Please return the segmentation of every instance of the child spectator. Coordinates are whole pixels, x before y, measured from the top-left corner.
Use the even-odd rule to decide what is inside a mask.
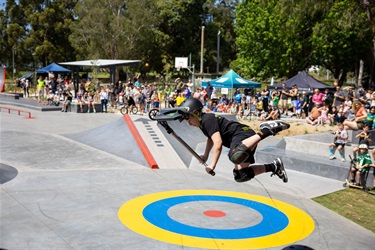
[[[338,124],[338,130],[333,134],[335,135],[334,142],[329,144],[329,148],[330,154],[329,159],[331,160],[336,159],[335,154],[336,149],[338,150],[341,158],[342,163],[343,162],[345,162],[345,156],[344,149],[348,135],[347,131],[345,129],[343,124]]]
[[[96,113],[93,96],[93,93],[90,91],[88,91],[87,94],[87,100],[88,108],[87,113],[90,113],[90,108],[92,107],[94,113]]]
[[[80,112],[83,113],[83,102],[84,102],[83,98],[83,94],[82,90],[79,90],[77,94],[77,101],[80,107]]]
[[[368,148],[371,141],[370,136],[370,131],[369,133],[370,127],[371,126],[367,123],[366,123],[363,128],[363,131],[362,131],[354,137],[359,139],[358,145],[367,145]],[[353,150],[353,155],[356,160],[357,157],[357,153],[359,149],[359,147],[354,147]]]
[[[350,177],[351,178],[350,183],[357,186],[364,185],[365,185],[365,183],[361,183],[361,175],[364,175],[369,169],[371,165],[372,164],[370,155],[368,153],[368,147],[366,144],[362,144],[360,145],[359,146],[359,154],[356,163],[356,165],[351,168]],[[355,180],[357,177],[357,183]]]
[[[153,108],[159,109],[160,100],[159,99],[157,94],[156,93],[155,91],[152,97],[153,103]]]
[[[329,109],[327,116],[330,123],[330,126],[332,126],[336,124],[335,120],[337,115],[337,108],[334,106],[333,105],[330,111]]]
[[[328,110],[328,106],[326,105],[324,105],[317,110],[319,110],[321,114],[318,118],[317,124],[315,125],[321,125],[328,124],[329,122],[328,115],[327,117]]]
[[[60,102],[60,96],[58,92],[59,91],[56,91],[54,97],[53,101],[52,101],[51,105],[59,106]]]
[[[54,98],[54,92],[53,94],[52,90],[50,90],[48,95],[47,98],[47,105],[52,105],[52,102]]]
[[[296,118],[299,118],[297,119],[301,118],[302,109],[303,97],[299,97],[296,101]]]

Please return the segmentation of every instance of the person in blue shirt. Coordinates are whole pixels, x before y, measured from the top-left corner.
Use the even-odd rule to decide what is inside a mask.
[[[367,124],[369,124],[370,128],[374,129],[375,127],[375,106],[371,106],[370,108],[370,112],[367,115],[365,122]]]

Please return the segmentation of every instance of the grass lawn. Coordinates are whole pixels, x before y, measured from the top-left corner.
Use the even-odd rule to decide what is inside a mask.
[[[316,202],[345,217],[365,228],[375,233],[375,196],[367,193],[361,190],[352,188],[346,188],[346,189],[333,193],[312,199]]]

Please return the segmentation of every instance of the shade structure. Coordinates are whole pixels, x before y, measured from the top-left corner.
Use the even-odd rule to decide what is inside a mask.
[[[306,71],[300,71],[298,74],[291,78],[281,83],[271,86],[270,85],[270,89],[277,87],[277,88],[281,88],[284,83],[288,89],[292,88],[293,85],[296,85],[300,90],[304,90],[321,89],[319,90],[326,89],[333,89],[336,87],[327,85],[324,83],[317,80],[313,77],[309,75]]]
[[[50,72],[57,73],[69,73],[72,71],[70,70],[65,68],[55,63],[51,63],[51,64],[46,66],[46,67],[36,70],[36,73],[46,73]]]
[[[259,83],[250,81],[243,78],[238,75],[235,71],[231,70],[219,78],[204,82],[202,82],[202,86],[206,87],[209,81],[211,85],[216,88],[226,88],[230,89],[243,88],[260,88],[261,84]]]

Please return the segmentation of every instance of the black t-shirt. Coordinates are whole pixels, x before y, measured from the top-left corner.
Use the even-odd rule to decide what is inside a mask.
[[[224,146],[229,148],[234,134],[238,129],[244,127],[244,125],[238,122],[234,121],[230,121],[225,118],[222,117],[213,113],[202,113],[201,119],[201,124],[200,128],[205,135],[209,138],[216,132],[220,132],[220,133],[222,140],[223,146]]]

